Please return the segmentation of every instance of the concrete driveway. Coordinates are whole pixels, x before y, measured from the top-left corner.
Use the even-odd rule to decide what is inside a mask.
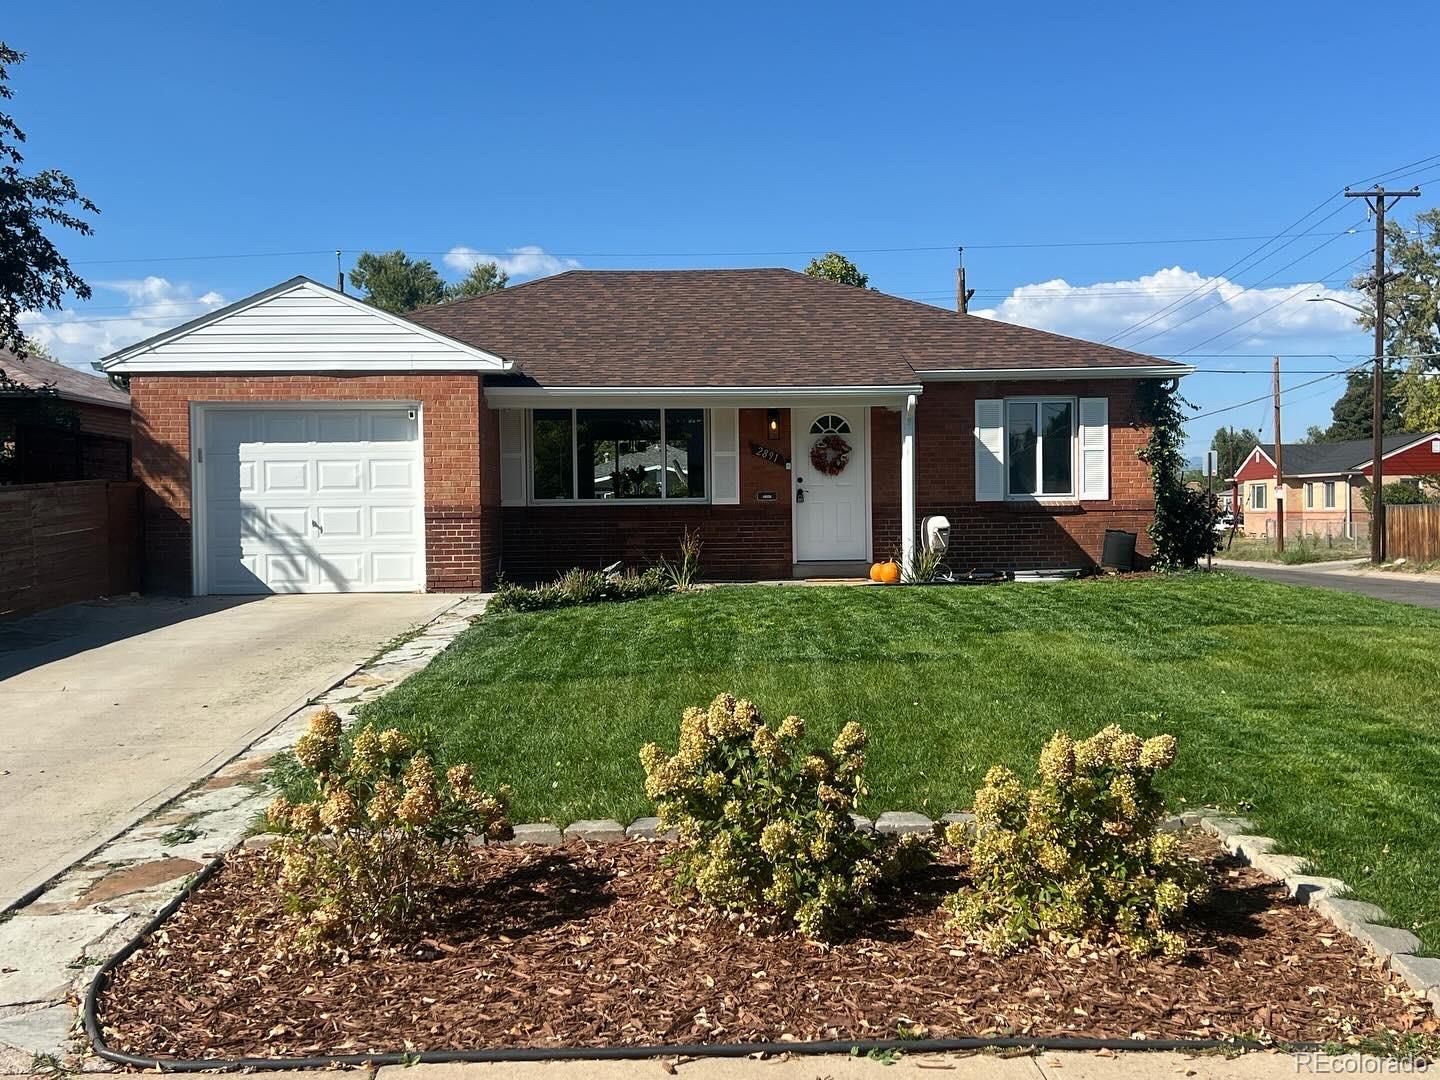
[[[79,604],[0,625],[0,910],[210,771],[392,639],[457,602],[455,595],[369,594],[184,599],[147,599]]]

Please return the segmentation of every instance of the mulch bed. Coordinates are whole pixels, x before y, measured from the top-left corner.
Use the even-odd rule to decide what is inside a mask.
[[[449,913],[400,947],[319,960],[277,959],[274,909],[254,885],[254,856],[241,857],[199,889],[149,945],[121,965],[101,1002],[101,1019],[110,1047],[146,1057],[262,1056],[536,1046],[590,1046],[897,1037],[898,1025],[920,1025],[930,1038],[987,1035],[1203,1038],[1267,1033],[1283,1041],[1396,1031],[1434,1031],[1435,1019],[1352,942],[1256,871],[1220,854],[1206,837],[1186,841],[1210,865],[1218,888],[1185,929],[1194,947],[1186,961],[1134,960],[1111,950],[1037,949],[1001,960],[982,954],[946,928],[937,902],[964,877],[961,865],[936,865],[884,899],[884,917],[829,949],[790,934],[754,935],[737,922],[671,903],[661,844],[485,848],[470,884],[456,890]]]

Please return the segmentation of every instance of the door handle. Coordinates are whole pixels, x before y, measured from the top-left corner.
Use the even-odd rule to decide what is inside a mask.
[[[318,533],[323,535],[323,527],[316,521],[312,519],[312,526],[316,531]]]
[[[797,503],[803,503],[805,500],[805,493],[803,488],[798,488],[796,494],[796,499]]]

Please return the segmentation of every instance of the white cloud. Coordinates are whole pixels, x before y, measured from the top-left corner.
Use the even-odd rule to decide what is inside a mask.
[[[152,276],[144,278],[95,283],[95,298],[102,302],[79,309],[56,312],[24,312],[18,317],[23,331],[61,361],[86,371],[94,360],[223,306],[228,301],[216,290],[199,293],[191,286]],[[125,303],[110,307],[102,303],[106,292],[117,294]]]
[[[539,245],[528,245],[509,249],[503,254],[489,254],[464,245],[456,245],[442,258],[446,266],[461,274],[467,273],[476,265],[493,261],[510,276],[520,278],[543,277],[579,267],[580,263],[573,259],[557,257],[546,253]]]
[[[1175,353],[1232,327],[1240,328],[1204,346],[1213,352],[1248,345],[1274,349],[1277,342],[1357,332],[1354,313],[1333,303],[1306,303],[1308,296],[1324,296],[1359,305],[1363,298],[1349,291],[1296,283],[1248,289],[1224,278],[1212,282],[1204,275],[1175,266],[1129,280],[1074,286],[1061,278],[1017,288],[996,307],[971,312],[981,316],[1098,341],[1151,317],[1174,302],[1174,308],[1113,344],[1143,352]],[[1294,298],[1265,311],[1293,294]]]

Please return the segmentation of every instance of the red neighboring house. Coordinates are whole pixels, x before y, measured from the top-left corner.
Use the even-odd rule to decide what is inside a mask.
[[[710,578],[767,578],[848,573],[913,544],[920,519],[942,513],[953,523],[949,565],[961,570],[1094,566],[1108,527],[1143,533],[1153,514],[1153,490],[1136,452],[1149,436],[1136,408],[1140,380],[1184,376],[1188,366],[774,269],[707,271],[574,271],[398,317],[300,277],[107,357],[104,369],[130,377],[138,475],[146,487],[146,538],[151,586],[195,592],[488,589],[501,571],[519,580],[619,560],[635,564],[674,554],[683,528],[700,530]]]
[[[1373,442],[1369,439],[1329,443],[1282,444],[1285,487],[1285,530],[1287,537],[1309,535],[1363,539],[1369,536],[1370,514],[1365,501],[1373,471]],[[1274,443],[1256,446],[1231,481],[1235,485],[1234,498],[1244,516],[1245,535],[1270,537],[1276,535]],[[1382,439],[1385,483],[1440,475],[1440,432],[1390,434]]]
[[[123,480],[129,479],[131,423],[129,395],[105,379],[33,354],[22,357],[0,347],[0,482],[33,483],[94,479]]]

